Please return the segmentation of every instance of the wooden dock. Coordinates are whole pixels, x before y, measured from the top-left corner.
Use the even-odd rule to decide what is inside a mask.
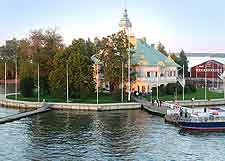
[[[156,106],[152,105],[152,103],[145,100],[141,100],[137,99],[135,100],[143,106],[142,108],[145,108],[143,109],[149,112],[149,113],[163,117],[167,114],[167,111],[168,107],[163,106],[159,107],[155,105]]]
[[[35,110],[27,112],[20,113],[18,114],[12,115],[5,117],[4,117],[0,119],[0,124],[7,123],[5,122],[10,122],[21,119],[27,117],[41,113],[43,113],[51,110],[47,104],[44,104],[43,106]]]

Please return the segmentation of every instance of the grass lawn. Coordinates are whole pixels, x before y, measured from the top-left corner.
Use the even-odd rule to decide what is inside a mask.
[[[191,93],[186,93],[184,96],[186,101],[187,100],[191,100],[192,98],[199,99],[205,99],[205,89],[203,88],[199,88],[195,91],[197,92]],[[211,91],[207,90],[207,99],[213,99],[224,98],[224,94],[223,93],[219,93],[214,91]],[[160,96],[160,92],[159,94],[159,98],[162,100],[166,101],[170,101],[175,99],[175,96],[174,95],[170,95]],[[178,94],[180,95],[177,95],[177,100],[182,100],[183,98],[182,94]],[[151,100],[151,96],[145,96],[145,97],[147,100]],[[156,96],[153,96],[153,98],[156,98]]]
[[[121,102],[120,100],[116,100],[109,94],[100,94],[99,97],[99,103],[117,103]],[[95,104],[97,102],[96,100],[96,96],[89,96],[91,97],[76,99],[70,99],[70,102],[73,103],[91,103]],[[49,96],[40,96],[40,100],[41,102],[44,98],[46,102],[60,102],[65,103],[66,101],[66,97],[65,99],[61,98],[56,98]],[[37,102],[37,97],[24,97],[21,95],[17,95],[17,99],[22,101],[26,101]],[[9,99],[15,99],[15,95],[10,95],[6,97]],[[128,99],[124,98],[124,102],[126,102],[126,100]]]

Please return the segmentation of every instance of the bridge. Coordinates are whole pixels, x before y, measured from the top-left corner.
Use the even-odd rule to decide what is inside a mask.
[[[51,108],[49,108],[49,105],[45,103],[41,105],[41,107],[37,109],[32,111],[26,112],[21,113],[8,116],[1,118],[0,119],[0,124],[5,124],[3,123],[11,122],[27,117],[35,115],[41,113],[47,112],[51,110]]]

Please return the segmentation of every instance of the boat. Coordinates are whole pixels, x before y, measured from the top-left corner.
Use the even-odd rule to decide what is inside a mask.
[[[181,116],[178,121],[178,125],[184,130],[199,131],[225,131],[225,110],[220,108],[216,109],[210,109],[207,113],[206,110],[203,112],[188,113],[184,115],[186,116]]]

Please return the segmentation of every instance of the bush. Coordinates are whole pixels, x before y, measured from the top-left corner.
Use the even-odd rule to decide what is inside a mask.
[[[155,96],[153,97],[157,96],[157,88],[156,87],[152,87],[152,96]]]
[[[31,97],[33,96],[34,82],[33,78],[27,77],[28,78],[23,78],[20,82],[20,88],[22,96],[27,97]]]
[[[176,89],[176,83],[169,83],[168,85],[167,83],[166,90],[166,94],[171,95],[173,95],[175,93]]]
[[[160,85],[159,88],[159,95],[162,96],[163,96],[167,94],[166,91],[166,87],[164,85]]]

